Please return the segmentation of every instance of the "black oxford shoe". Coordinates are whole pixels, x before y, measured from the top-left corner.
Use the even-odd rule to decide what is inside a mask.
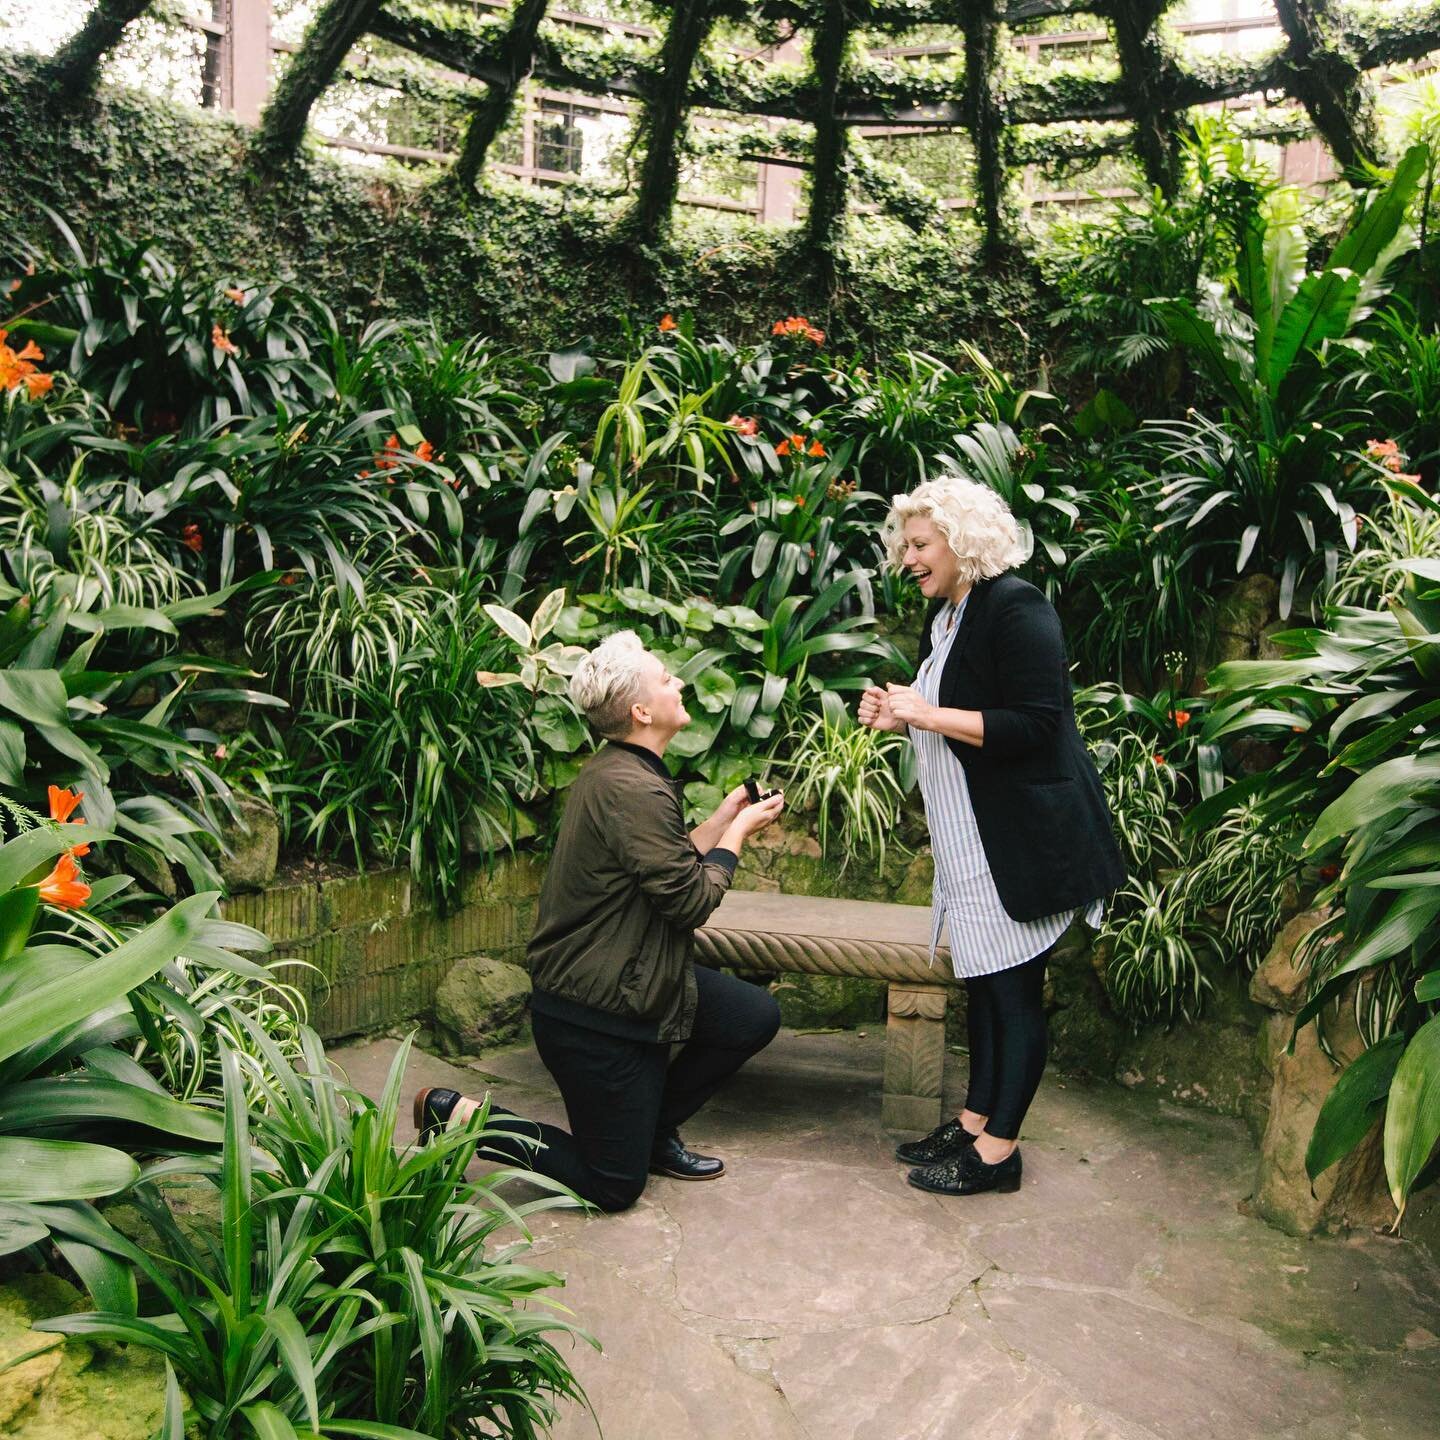
[[[418,1142],[424,1146],[444,1130],[458,1101],[462,1098],[459,1092],[446,1088],[428,1087],[416,1092],[413,1108],[414,1121],[418,1134]]]
[[[983,1161],[971,1145],[950,1159],[912,1170],[907,1177],[910,1185],[938,1194],[958,1196],[977,1194],[992,1190],[1005,1193],[1019,1191],[1022,1179],[1022,1161],[1018,1147],[1004,1160],[992,1165]]]
[[[652,1153],[649,1169],[652,1173],[680,1180],[697,1181],[719,1178],[725,1171],[724,1162],[718,1158],[701,1155],[687,1149],[677,1134],[658,1141]]]
[[[930,1165],[953,1157],[974,1143],[976,1137],[966,1130],[958,1119],[952,1119],[943,1123],[921,1139],[898,1144],[895,1151],[896,1159],[914,1166]]]

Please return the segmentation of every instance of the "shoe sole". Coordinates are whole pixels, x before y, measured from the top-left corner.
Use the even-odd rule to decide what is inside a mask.
[[[413,1104],[412,1113],[418,1144],[425,1145],[434,1137],[444,1130],[444,1122],[438,1123],[428,1119],[425,1113],[426,1103],[436,1087],[426,1087],[417,1092]]]
[[[661,1177],[690,1182],[700,1182],[714,1180],[722,1177],[726,1172],[722,1165],[722,1168],[712,1173],[700,1175],[689,1173],[681,1173],[670,1170],[658,1168],[651,1168],[648,1173]]]
[[[1017,1193],[1021,1188],[1023,1176],[1017,1175],[992,1186],[977,1190],[964,1190],[948,1187],[931,1185],[916,1179],[913,1175],[907,1177],[907,1182],[913,1187],[929,1193],[959,1198],[986,1193]]]

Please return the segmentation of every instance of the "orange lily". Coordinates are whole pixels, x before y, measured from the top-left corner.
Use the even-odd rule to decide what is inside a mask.
[[[217,321],[212,328],[211,341],[213,348],[227,355],[233,356],[239,354],[239,347],[231,340],[223,327]]]
[[[1176,710],[1174,713],[1174,720],[1177,728],[1184,728],[1189,722],[1191,718],[1191,712],[1184,710]]]
[[[658,323],[658,328],[662,333],[676,330],[678,328],[677,323],[671,314],[667,313],[661,319]]]
[[[84,792],[76,792],[51,784],[48,788],[48,795],[51,819],[59,824],[70,823],[69,818],[76,808],[80,805],[84,798]]]
[[[40,882],[38,887],[41,900],[47,903],[65,908],[77,908],[84,905],[91,893],[91,886],[78,879],[78,867],[72,854],[67,853],[60,856],[50,874]]]

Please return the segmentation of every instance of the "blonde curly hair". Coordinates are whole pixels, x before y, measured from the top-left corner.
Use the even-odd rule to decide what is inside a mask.
[[[984,485],[956,475],[923,482],[911,492],[894,498],[882,532],[888,561],[893,570],[900,572],[905,549],[904,526],[909,519],[928,518],[947,541],[958,563],[958,581],[967,585],[1005,573],[1030,557],[1013,513],[996,492]]]

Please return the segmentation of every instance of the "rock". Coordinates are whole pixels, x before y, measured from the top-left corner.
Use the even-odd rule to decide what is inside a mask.
[[[785,974],[770,988],[780,1006],[782,1023],[796,1029],[842,1027],[885,1023],[887,985],[882,981],[826,975]]]
[[[933,892],[934,864],[932,851],[927,847],[917,853],[907,866],[894,897],[896,903],[922,905],[931,905]]]
[[[532,983],[523,968],[482,955],[459,958],[439,986],[435,1002],[435,1032],[442,1052],[449,1055],[472,1054],[492,1045],[513,1039],[520,1031]]]
[[[1260,652],[1265,631],[1278,616],[1279,583],[1269,575],[1254,574],[1239,581],[1225,593],[1218,605],[1215,620],[1215,652],[1212,663],[1255,658]]]
[[[1252,1211],[1289,1234],[1306,1235],[1327,1227],[1393,1225],[1396,1213],[1385,1185],[1378,1125],[1355,1151],[1310,1182],[1305,1167],[1305,1156],[1317,1116],[1343,1069],[1366,1048],[1353,1022],[1352,993],[1342,997],[1335,1017],[1327,1022],[1326,1037],[1339,1062],[1339,1066],[1321,1049],[1315,1024],[1308,1024],[1294,1036],[1294,1054],[1285,1054],[1295,1028],[1291,1013],[1273,1014],[1267,1023],[1265,1050],[1273,1070],[1269,1115],[1262,1139]]]
[[[30,1327],[35,1321],[90,1308],[87,1298],[67,1282],[49,1274],[29,1274],[0,1287],[0,1433],[11,1440],[148,1440],[160,1426],[165,1384],[163,1362],[153,1351],[34,1332]],[[3,1368],[18,1355],[39,1351],[20,1365]]]
[[[1113,1076],[1126,1029],[1112,1009],[1102,982],[1104,962],[1090,932],[1078,922],[1062,938],[1047,969],[1046,1000],[1051,1058],[1057,1069],[1073,1074],[1109,1080]]]
[[[241,816],[239,823],[224,825],[222,832],[223,850],[217,867],[228,892],[234,894],[265,889],[275,878],[279,851],[279,826],[275,811],[268,803],[255,797],[239,796],[236,803]]]
[[[1308,966],[1296,965],[1295,953],[1301,942],[1328,917],[1324,910],[1309,910],[1295,916],[1288,921],[1277,936],[1265,958],[1257,968],[1250,981],[1249,992],[1251,1000],[1269,1010],[1290,1014],[1298,1013],[1305,1001],[1308,979]]]

